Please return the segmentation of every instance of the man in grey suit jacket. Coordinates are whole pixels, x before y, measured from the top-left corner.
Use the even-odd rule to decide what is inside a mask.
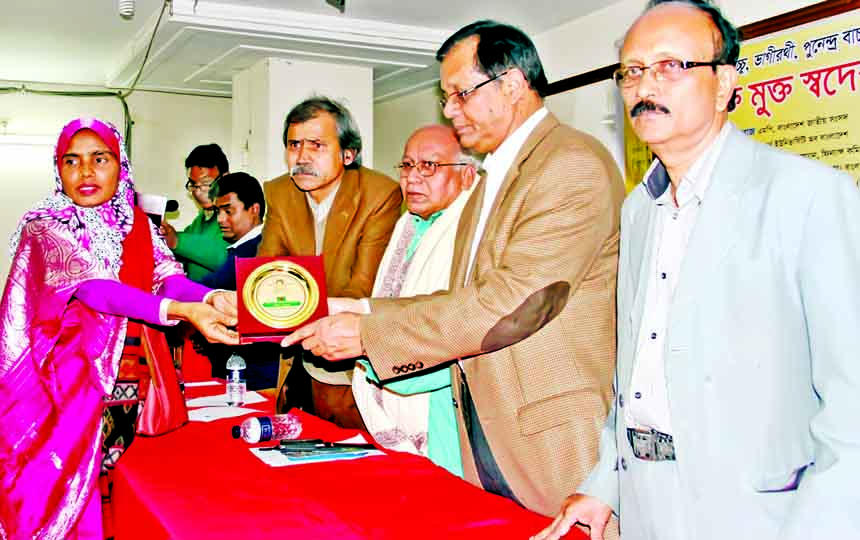
[[[848,176],[815,162],[779,151],[749,139],[726,121],[737,79],[738,35],[716,8],[703,1],[652,2],[626,35],[616,79],[636,131],[659,157],[624,205],[618,285],[618,333],[617,396],[602,435],[599,463],[550,527],[534,538],[559,539],[575,522],[590,526],[592,539],[599,539],[612,510],[620,516],[622,539],[662,540],[860,538],[860,426],[860,364],[857,357],[860,350],[860,194]]]

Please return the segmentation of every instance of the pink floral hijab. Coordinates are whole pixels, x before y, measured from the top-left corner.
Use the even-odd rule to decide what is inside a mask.
[[[20,240],[22,229],[28,222],[40,219],[52,219],[68,227],[83,250],[89,251],[93,258],[117,274],[121,265],[122,251],[122,242],[132,227],[135,192],[131,169],[120,132],[112,124],[93,118],[78,118],[65,125],[60,134],[54,152],[55,189],[53,194],[40,201],[23,216],[10,242],[11,253],[14,258]],[[60,169],[61,160],[75,134],[84,129],[89,129],[96,133],[116,156],[120,166],[117,190],[111,199],[97,207],[87,208],[76,205],[63,191]],[[157,235],[153,237],[156,262],[171,256],[165,243]]]

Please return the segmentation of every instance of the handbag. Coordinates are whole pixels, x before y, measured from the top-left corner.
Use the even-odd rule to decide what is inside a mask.
[[[138,413],[136,434],[152,436],[162,435],[176,429],[188,422],[188,414],[184,396],[173,362],[172,355],[163,332],[147,325],[142,325],[141,342],[150,374],[150,383],[142,408]]]

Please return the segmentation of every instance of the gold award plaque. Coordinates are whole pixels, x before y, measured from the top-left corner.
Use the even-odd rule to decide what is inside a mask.
[[[242,289],[242,298],[249,313],[260,322],[274,329],[286,329],[296,327],[304,322],[315,313],[320,300],[320,292],[318,283],[311,273],[303,267],[288,260],[274,260],[258,266],[247,278]]]

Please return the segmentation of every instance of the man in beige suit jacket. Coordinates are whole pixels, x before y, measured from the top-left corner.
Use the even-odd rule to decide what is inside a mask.
[[[322,255],[326,277],[328,295],[361,298],[371,294],[377,268],[399,215],[402,198],[398,183],[379,172],[360,166],[361,138],[350,113],[339,103],[324,97],[313,97],[291,109],[285,121],[284,142],[290,169],[289,173],[265,183],[264,190],[269,207],[257,256]],[[364,427],[351,394],[351,361],[322,367],[315,365],[325,361],[306,358],[304,362],[292,361],[297,356],[286,351],[279,375],[278,388],[278,411],[298,406],[345,427]]]
[[[547,81],[532,41],[517,29],[486,20],[464,27],[445,42],[439,52],[445,115],[450,118],[463,146],[488,155],[484,162],[485,172],[463,213],[455,246],[451,291],[407,299],[370,299],[371,315],[340,313],[300,330],[286,342],[302,340],[305,348],[331,359],[366,354],[381,380],[405,376],[451,362],[466,479],[547,516],[557,512],[569,489],[578,485],[597,461],[598,436],[611,399],[615,348],[615,291],[620,208],[624,194],[622,179],[609,153],[593,138],[561,124],[543,106],[541,94]]]

